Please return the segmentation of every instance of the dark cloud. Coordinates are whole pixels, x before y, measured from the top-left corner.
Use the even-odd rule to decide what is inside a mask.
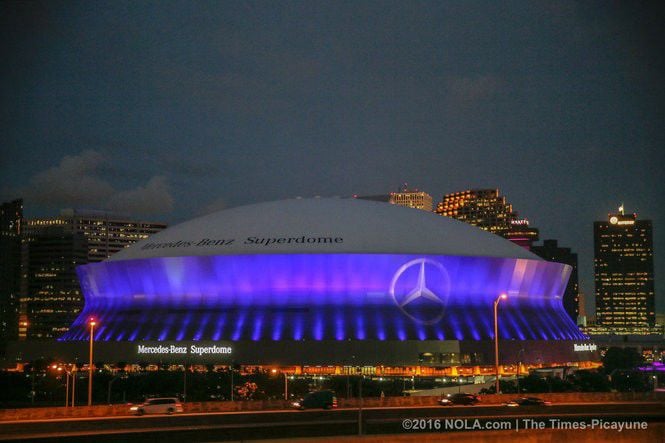
[[[109,160],[106,156],[94,150],[86,150],[77,155],[68,155],[62,158],[58,165],[37,173],[29,180],[30,184],[26,188],[5,189],[4,194],[22,196],[28,205],[43,205],[51,208],[74,207],[109,209],[119,212],[142,215],[151,214],[164,214],[173,211],[174,202],[165,176],[153,176],[146,185],[126,190],[117,188],[100,173]]]
[[[58,165],[37,173],[30,180],[30,185],[26,188],[21,189],[19,193],[32,204],[54,205],[95,206],[108,199],[115,193],[112,185],[97,175],[98,170],[104,162],[104,155],[92,150],[88,150],[76,155],[68,155],[63,158]]]
[[[109,209],[124,213],[144,215],[147,214],[162,214],[172,212],[174,205],[174,200],[170,193],[166,178],[162,176],[156,176],[151,178],[145,186],[140,186],[134,189],[116,192],[108,201],[106,205]]]

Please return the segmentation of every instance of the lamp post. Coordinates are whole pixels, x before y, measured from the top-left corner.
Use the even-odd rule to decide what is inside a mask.
[[[288,375],[286,371],[282,371],[284,372],[281,372],[284,377],[284,400],[288,400]],[[278,374],[278,370],[274,367],[271,371],[271,373],[275,375]]]
[[[362,435],[363,431],[362,424],[362,413],[363,403],[362,388],[362,384],[364,376],[360,367],[359,366],[357,370],[359,374],[360,372],[359,387],[359,391],[358,424],[358,436]]]
[[[72,369],[72,390],[71,407],[75,406],[76,386],[76,382],[77,368],[76,364],[75,364]]]
[[[115,381],[120,378],[122,379],[126,379],[127,378],[127,374],[122,370],[118,373],[109,381],[108,385],[107,396],[107,402],[110,406],[112,404],[111,401],[112,386]]]
[[[69,403],[69,381],[70,373],[64,365],[54,364],[51,367],[51,369],[55,370],[59,373],[65,372],[66,381],[65,398],[65,407],[67,407]]]
[[[494,319],[494,330],[495,352],[495,393],[498,394],[499,392],[499,347],[498,324],[498,306],[500,301],[507,299],[507,294],[501,293],[494,301],[493,307]]]
[[[525,351],[523,347],[522,347],[518,353],[518,361],[516,378],[517,392],[519,395],[520,391],[520,378],[519,380],[521,366],[523,355]]]
[[[35,383],[34,366],[34,362],[31,362],[30,368],[31,376],[30,375],[31,381],[31,390],[30,394],[31,398],[31,404],[34,405],[35,401],[35,397],[36,393],[35,388]]]
[[[92,317],[89,319],[90,333],[89,356],[89,369],[88,392],[88,406],[92,405],[93,367],[93,354],[94,332],[94,328],[96,324],[96,320]]]
[[[187,362],[186,362],[184,366],[183,377],[183,403],[186,402],[187,398],[187,374],[189,366]]]
[[[67,370],[62,367],[58,367],[58,371],[60,372],[64,369],[66,378],[66,388],[65,403],[65,407],[67,407],[69,402],[69,380],[70,374]]]
[[[230,365],[231,375],[231,390],[230,395],[231,401],[234,401],[234,361],[232,361]]]
[[[71,376],[73,380],[73,372],[66,367],[62,366],[64,367],[58,368],[59,371],[63,370],[65,371],[66,379],[66,390],[65,407],[69,406],[69,398],[70,382],[70,378]]]
[[[284,400],[288,401],[288,376],[286,372],[284,372]]]

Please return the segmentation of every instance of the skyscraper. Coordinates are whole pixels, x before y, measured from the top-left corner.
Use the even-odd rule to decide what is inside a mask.
[[[2,354],[6,341],[15,339],[17,335],[18,306],[20,286],[20,239],[23,217],[23,203],[22,199],[0,204],[0,354]]]
[[[166,224],[162,223],[136,220],[128,216],[124,216],[104,211],[64,209],[58,217],[35,218],[26,220],[24,231],[24,241],[28,241],[48,226],[59,226],[69,232],[80,233],[86,238],[88,246],[88,262],[96,262],[104,260],[120,250],[165,228]]]
[[[538,245],[532,246],[531,251],[546,260],[570,265],[572,269],[563,297],[563,302],[564,308],[572,320],[577,324],[580,313],[579,306],[578,258],[576,253],[572,253],[570,248],[559,247],[557,240],[548,239],[543,241],[543,245]]]
[[[430,212],[433,210],[433,199],[431,195],[423,191],[415,189],[409,190],[405,184],[398,192],[392,192],[388,194],[384,194],[369,196],[355,196],[355,198],[376,201],[380,201],[407,207],[423,210]]]
[[[167,224],[137,220],[104,211],[78,210],[62,210],[59,217],[34,218],[25,220],[22,239],[21,297],[19,311],[19,339],[34,338],[54,338],[65,332],[82,307],[83,302],[75,268],[81,264],[101,261],[124,248],[165,228]]]
[[[417,190],[409,190],[405,188],[399,192],[390,193],[390,203],[412,208],[424,210],[430,212],[433,210],[433,199],[431,195],[425,192]]]
[[[519,218],[518,214],[500,193],[498,189],[476,189],[446,194],[437,206],[436,213],[443,216],[447,216],[475,226],[506,238],[523,247],[530,249],[533,242],[538,240],[538,230],[529,226],[528,219]]]
[[[29,295],[22,300],[21,312],[22,322],[27,322],[26,338],[33,339],[57,338],[64,333],[83,307],[82,295],[75,268],[88,262],[88,244],[83,234],[67,230],[61,226],[51,226],[41,231],[29,242],[24,244],[23,251],[24,292]]]
[[[622,205],[617,213],[608,214],[608,221],[598,221],[594,223],[594,253],[596,324],[613,328],[642,328],[653,327],[655,323],[655,306],[652,225],[651,220],[638,220],[637,214],[626,214]]]

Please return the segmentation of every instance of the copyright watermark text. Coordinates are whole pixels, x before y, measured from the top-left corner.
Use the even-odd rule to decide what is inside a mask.
[[[412,418],[402,419],[402,429],[410,431],[444,431],[497,430],[512,430],[516,431],[525,430],[553,429],[562,430],[613,430],[619,432],[626,430],[645,430],[649,427],[647,421],[616,421],[599,419],[581,420],[563,420],[558,418],[536,419],[531,418],[499,419],[487,420],[462,418],[454,419]]]
[[[510,430],[514,429],[514,420],[500,420],[482,421],[478,419],[440,419],[419,418],[405,419],[401,422],[404,430],[425,430],[430,431],[435,430],[448,431],[471,430]]]

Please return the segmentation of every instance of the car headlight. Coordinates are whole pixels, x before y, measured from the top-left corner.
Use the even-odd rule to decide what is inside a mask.
[[[130,411],[134,411],[138,410],[138,407],[136,406],[132,406],[131,408],[130,406]]]

